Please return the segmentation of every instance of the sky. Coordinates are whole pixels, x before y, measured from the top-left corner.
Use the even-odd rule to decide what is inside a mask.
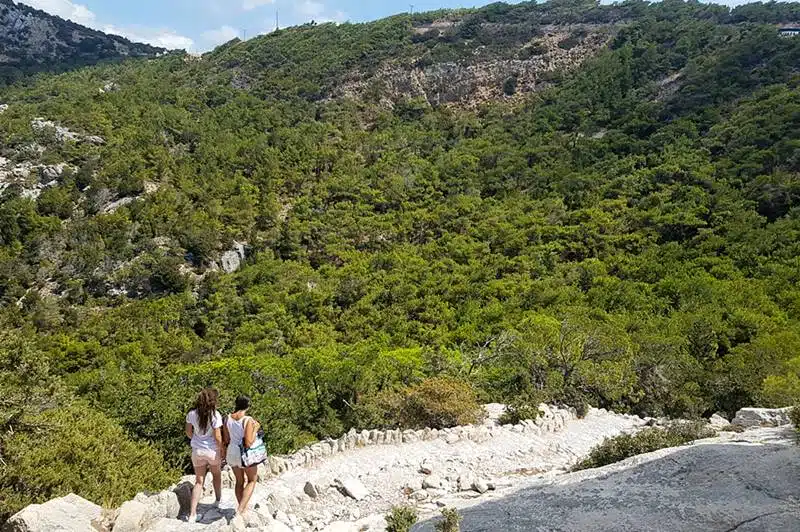
[[[277,14],[281,28],[311,21],[360,22],[372,20],[410,10],[412,2],[414,11],[425,11],[443,8],[476,7],[490,3],[495,0],[15,0],[36,8],[86,26],[127,37],[132,40],[171,49],[184,49],[191,52],[204,52],[235,37],[248,38],[271,31],[275,28]],[[748,0],[715,0],[728,5],[741,4]]]

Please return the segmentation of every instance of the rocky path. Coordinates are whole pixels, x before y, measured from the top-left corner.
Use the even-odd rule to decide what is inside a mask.
[[[221,508],[213,508],[210,484],[200,509],[201,522],[189,524],[178,517],[185,514],[194,477],[185,477],[179,484],[158,494],[141,494],[111,512],[72,494],[24,509],[9,520],[2,532],[34,532],[56,530],[64,532],[371,532],[386,530],[385,514],[395,505],[415,506],[422,520],[413,530],[431,531],[441,506],[458,508],[464,517],[462,531],[594,530],[720,530],[800,530],[800,483],[800,454],[787,409],[742,408],[731,423],[745,432],[720,432],[718,437],[638,456],[610,466],[571,474],[566,470],[606,437],[640,429],[648,420],[592,408],[584,419],[577,419],[572,411],[541,405],[542,415],[534,422],[497,426],[501,405],[486,405],[489,415],[485,425],[421,431],[352,431],[338,439],[317,443],[288,456],[271,458],[269,467],[263,467],[249,513],[234,517],[235,502],[229,474],[225,473]],[[711,427],[726,428],[728,420],[715,415],[709,421]]]
[[[646,424],[641,418],[592,409],[584,419],[576,419],[568,411],[548,410],[540,424],[528,423],[514,426],[497,426],[491,416],[484,426],[457,429],[430,439],[420,433],[418,440],[388,445],[368,445],[333,454],[260,482],[253,498],[256,516],[247,524],[269,530],[284,530],[280,522],[295,530],[384,530],[383,515],[396,505],[415,505],[423,517],[437,513],[439,507],[457,502],[502,496],[520,482],[535,478],[545,479],[561,473],[606,437],[633,430]],[[156,532],[167,530],[214,530],[225,524],[234,505],[233,492],[226,488],[221,511],[209,508],[202,520],[204,527],[182,527],[174,520],[161,522],[150,529]]]

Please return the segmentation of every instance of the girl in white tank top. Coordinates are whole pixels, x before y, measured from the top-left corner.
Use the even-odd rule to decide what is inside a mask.
[[[241,452],[240,445],[243,443],[245,426],[244,424],[248,419],[247,415],[238,420],[236,420],[228,416],[226,420],[226,426],[230,440],[227,451],[226,459],[228,464],[232,467],[242,468],[241,457]]]
[[[226,434],[223,439],[227,439],[227,447],[226,458],[227,462],[233,469],[235,477],[235,491],[238,504],[237,513],[242,514],[247,511],[249,502],[254,490],[257,479],[257,467],[253,466],[245,468],[242,463],[240,445],[244,444],[245,430],[250,423],[254,424],[253,430],[258,430],[258,422],[245,414],[250,404],[249,398],[241,396],[236,399],[235,411],[226,418],[224,426]],[[240,419],[234,419],[232,415],[236,415]]]

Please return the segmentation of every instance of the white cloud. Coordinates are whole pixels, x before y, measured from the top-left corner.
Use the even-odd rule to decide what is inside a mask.
[[[101,29],[106,33],[116,34],[127,38],[132,41],[146,43],[156,46],[171,49],[179,49],[192,50],[195,44],[192,38],[178,34],[171,29],[138,27],[122,28],[111,25],[107,25]]]
[[[92,27],[107,33],[119,35],[136,42],[148,43],[152,45],[170,49],[184,49],[189,50],[194,47],[194,42],[191,38],[177,34],[173,30],[157,28],[142,28],[138,27],[124,28],[108,25],[99,25],[95,14],[85,5],[72,2],[71,0],[24,0],[23,3],[35,8],[85,26]]]
[[[24,0],[23,3],[35,8],[88,27],[96,22],[96,15],[86,6],[82,4],[76,4],[69,0]]]
[[[275,0],[243,0],[242,5],[242,9],[247,11],[255,9],[261,7],[265,5],[273,4]]]
[[[224,25],[219,28],[204,32],[202,36],[205,42],[212,47],[225,43],[239,36],[241,32],[237,29],[228,25]]]

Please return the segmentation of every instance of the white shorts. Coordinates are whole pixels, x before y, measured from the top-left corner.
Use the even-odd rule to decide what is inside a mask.
[[[226,460],[228,465],[232,467],[241,468],[243,467],[241,459],[241,452],[239,446],[231,444],[227,447]]]

